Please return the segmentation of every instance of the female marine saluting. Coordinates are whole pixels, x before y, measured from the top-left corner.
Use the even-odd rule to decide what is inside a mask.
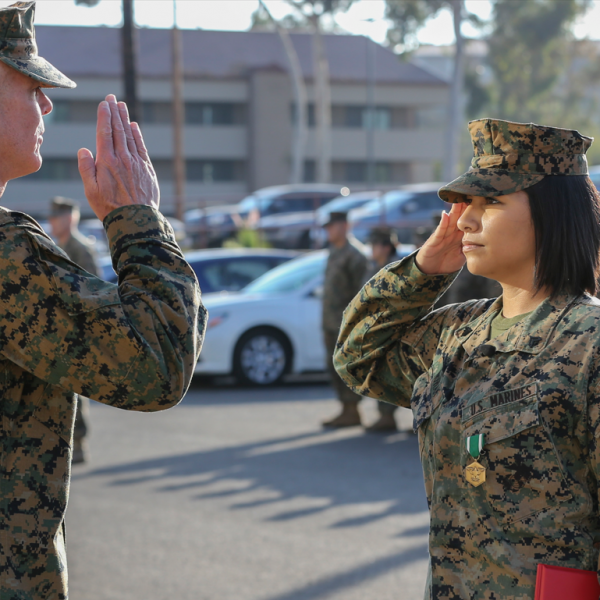
[[[418,434],[430,512],[430,569],[425,597],[437,600],[533,600],[537,565],[541,563],[597,571],[600,528],[598,513],[598,479],[600,475],[600,303],[595,297],[600,245],[600,197],[587,175],[586,152],[593,140],[572,130],[486,119],[468,125],[476,153],[469,171],[440,190],[440,197],[455,204],[420,251],[385,268],[369,281],[346,310],[335,355],[336,369],[349,386],[358,393],[412,408]],[[472,301],[430,310],[466,262],[469,272],[497,280],[504,291],[499,299]]]

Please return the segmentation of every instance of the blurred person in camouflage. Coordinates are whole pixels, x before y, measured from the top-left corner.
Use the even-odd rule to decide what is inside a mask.
[[[3,600],[68,599],[64,518],[69,491],[74,419],[77,393],[125,410],[156,411],[175,406],[187,391],[200,352],[206,321],[196,277],[176,243],[172,228],[159,211],[159,186],[138,125],[129,121],[126,105],[111,95],[99,104],[96,158],[87,148],[78,151],[79,168],[88,202],[107,231],[114,268],[119,274],[119,286],[102,281],[71,261],[28,215],[0,208],[0,281],[2,400],[1,406],[0,469],[2,481],[0,535],[0,596]],[[0,9],[0,196],[10,180],[38,171],[42,163],[40,151],[44,126],[42,117],[53,110],[43,88],[73,88],[76,84],[38,55],[33,24],[35,3],[31,0]]]
[[[390,227],[382,226],[374,228],[370,231],[369,238],[372,249],[372,257],[367,272],[366,281],[377,274],[381,269],[390,264],[399,260],[397,250],[398,240],[396,232]],[[378,401],[378,410],[380,415],[377,421],[366,427],[366,431],[377,433],[384,433],[397,430],[397,426],[394,415],[398,406],[382,401]]]
[[[50,208],[49,221],[53,236],[57,241],[59,247],[63,250],[73,262],[82,267],[89,273],[96,276],[100,276],[100,272],[97,264],[96,253],[92,244],[80,232],[78,228],[80,217],[80,211],[78,203],[73,200],[61,197],[53,197],[50,202]],[[89,399],[80,395],[77,399],[77,405],[74,429],[72,464],[84,463],[89,457],[87,438],[89,431]]]
[[[337,372],[355,392],[413,409],[430,510],[429,567],[425,598],[534,600],[538,564],[599,571],[600,527],[598,483],[600,479],[600,301],[594,297],[600,266],[600,196],[588,176],[586,153],[593,140],[577,131],[483,118],[468,124],[475,154],[469,171],[440,189],[439,197],[454,204],[427,242],[412,255],[383,269],[363,287],[345,312],[335,355]],[[431,310],[465,263],[471,272],[499,282],[504,293],[497,299],[468,301]]]
[[[323,226],[326,231],[330,249],[325,273],[322,303],[322,326],[328,367],[336,394],[342,406],[341,413],[321,424],[325,427],[336,428],[362,425],[358,405],[362,397],[351,391],[338,376],[333,366],[333,355],[344,310],[363,284],[367,266],[367,259],[360,249],[356,240],[349,238],[347,216],[345,212],[331,212]]]

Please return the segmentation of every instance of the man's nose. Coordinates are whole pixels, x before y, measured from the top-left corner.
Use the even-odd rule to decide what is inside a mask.
[[[38,92],[38,100],[43,117],[47,115],[53,110],[53,105],[51,101],[44,93],[41,89]]]

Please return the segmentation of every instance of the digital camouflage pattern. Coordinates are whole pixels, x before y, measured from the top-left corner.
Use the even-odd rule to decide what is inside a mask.
[[[463,202],[465,195],[488,196],[495,196],[513,193],[528,188],[549,175],[584,175],[588,173],[586,153],[594,139],[584,136],[577,131],[537,125],[532,123],[518,123],[492,119],[480,119],[469,123],[469,131],[474,149],[474,155],[470,170],[439,190],[439,196],[445,201],[454,203]]]
[[[8,7],[0,8],[0,61],[30,77],[50,87],[69,88],[75,88],[76,84],[39,55],[34,31],[35,1],[19,1]]]
[[[113,264],[119,276],[119,286],[102,281],[72,262],[50,239],[33,219],[23,214],[0,209],[0,428],[0,596],[1,600],[64,600],[68,599],[64,523],[69,487],[75,400],[77,393],[126,410],[155,411],[175,406],[187,391],[201,348],[206,319],[195,274],[182,255],[168,221],[154,208],[137,205],[115,209],[104,221],[110,243]]]
[[[341,249],[331,246],[325,272],[322,305],[322,326],[324,330],[334,331],[337,335],[342,319],[342,315],[347,305],[361,288],[363,284],[367,267],[367,260],[363,253],[349,240]]]
[[[416,267],[413,255],[384,269],[364,286],[345,312],[335,357],[337,372],[355,392],[412,409],[418,436],[430,514],[430,570],[425,596],[426,600],[533,600],[537,563],[597,571],[600,535],[598,512],[598,482],[600,467],[600,301],[589,296],[560,298],[543,302],[534,312],[496,339],[488,340],[491,319],[502,309],[502,299],[472,301],[431,311],[433,305],[457,275],[425,275]],[[478,462],[487,469],[485,483],[476,488],[465,481],[465,468],[474,462],[466,448],[466,438],[483,432],[486,442]]]

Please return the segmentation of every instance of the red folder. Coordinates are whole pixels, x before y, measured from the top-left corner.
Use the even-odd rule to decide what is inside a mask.
[[[535,595],[535,600],[600,600],[600,587],[597,572],[563,567],[538,564]]]

